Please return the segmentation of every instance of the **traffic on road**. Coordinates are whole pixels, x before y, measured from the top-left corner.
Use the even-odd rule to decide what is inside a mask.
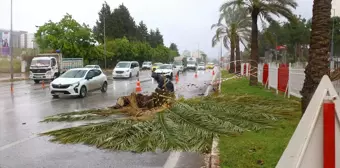
[[[188,98],[196,96],[200,96],[204,94],[212,78],[213,70],[203,70],[193,69],[193,71],[186,71],[184,66],[181,62],[167,63],[157,63],[147,62],[140,65],[137,61],[124,61],[118,62],[114,69],[110,72],[104,71],[97,65],[88,65],[84,67],[78,59],[70,60],[71,59],[64,60],[55,56],[51,57],[45,55],[38,59],[31,67],[30,80],[17,81],[12,83],[8,82],[0,82],[0,168],[12,168],[23,167],[27,168],[46,167],[52,168],[63,167],[81,168],[86,167],[96,168],[109,167],[121,168],[126,167],[136,167],[140,168],[163,167],[171,156],[168,152],[164,152],[136,154],[129,152],[107,151],[100,150],[83,145],[64,145],[52,143],[48,141],[48,137],[40,137],[39,133],[58,128],[63,128],[73,126],[73,124],[85,124],[81,122],[73,123],[39,123],[47,116],[68,112],[79,111],[89,109],[104,108],[114,105],[118,97],[129,95],[136,90],[137,81],[141,86],[141,93],[148,94],[154,91],[158,84],[152,78],[152,73],[162,75],[167,77],[174,83],[176,96],[181,97]],[[65,70],[65,72],[59,71],[61,69]],[[37,79],[38,75],[42,78]],[[71,63],[73,61],[78,63]],[[196,62],[196,69],[198,65]]]

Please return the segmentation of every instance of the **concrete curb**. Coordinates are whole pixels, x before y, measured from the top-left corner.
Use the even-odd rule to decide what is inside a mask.
[[[217,137],[213,137],[212,148],[211,147],[211,152],[208,156],[207,154],[208,160],[207,158],[208,162],[206,167],[209,168],[220,168],[219,163],[219,152],[218,148],[219,138]],[[221,92],[221,88],[222,80],[221,70],[219,70],[219,75],[218,84],[218,89],[219,93]],[[216,74],[215,76],[217,76]],[[228,80],[227,78],[226,80]],[[215,79],[216,81],[216,78]]]
[[[12,82],[21,81],[25,80],[29,80],[29,78],[14,78]],[[11,82],[11,79],[6,79],[8,78],[4,79],[0,79],[0,82]]]

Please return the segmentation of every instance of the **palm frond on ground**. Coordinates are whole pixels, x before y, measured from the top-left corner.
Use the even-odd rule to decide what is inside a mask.
[[[270,128],[272,122],[284,115],[278,113],[274,115],[269,115],[268,111],[276,109],[273,104],[266,106],[266,100],[262,100],[251,96],[235,96],[221,95],[180,101],[176,101],[171,108],[165,108],[145,117],[147,119],[136,119],[126,116],[126,118],[109,120],[98,123],[94,123],[68,128],[43,133],[40,135],[45,135],[52,136],[51,141],[67,144],[80,143],[104,149],[141,152],[154,151],[158,149],[165,151],[192,151],[205,153],[209,151],[212,139],[212,137],[220,135],[227,135],[231,136],[239,134],[245,131],[254,131],[265,128]],[[77,112],[75,113],[58,115],[65,117],[73,118],[83,112]],[[264,107],[256,106],[258,102],[263,103]],[[250,102],[244,105],[245,100]],[[112,112],[111,116],[118,114]],[[107,109],[103,112],[108,114]],[[63,120],[53,120],[57,122]],[[243,100],[243,104],[239,102]],[[92,114],[92,112],[88,113],[84,114]],[[52,121],[51,119],[45,121]]]

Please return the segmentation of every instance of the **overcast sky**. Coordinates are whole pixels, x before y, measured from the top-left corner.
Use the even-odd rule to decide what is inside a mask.
[[[211,25],[217,22],[218,16],[218,9],[225,0],[148,0],[107,0],[112,10],[122,3],[129,9],[130,13],[137,23],[143,20],[149,28],[154,28],[158,27],[163,35],[165,43],[168,47],[171,42],[177,43],[180,52],[186,49],[191,51],[199,48],[208,54],[210,58],[218,56],[219,48],[211,48],[211,39],[214,32],[210,29]],[[104,0],[17,0],[13,0],[13,29],[27,31],[33,34],[36,30],[35,25],[41,25],[49,20],[58,21],[67,13],[71,14],[78,22],[89,24],[92,28],[98,18],[98,13]],[[10,0],[1,0],[0,21],[0,28],[10,29]],[[312,6],[313,0],[297,0],[299,6],[295,12],[309,19],[312,15]]]

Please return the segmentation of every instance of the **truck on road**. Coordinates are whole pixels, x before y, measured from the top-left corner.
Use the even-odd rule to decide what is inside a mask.
[[[185,57],[179,56],[178,57],[174,57],[174,61],[173,64],[175,68],[176,69],[180,72],[183,72],[185,69],[186,65],[184,65],[183,58]]]
[[[33,58],[30,67],[30,73],[29,78],[35,82],[35,83],[39,83],[40,81],[47,80],[53,80],[58,77],[59,77],[59,75],[65,72],[69,69],[75,68],[79,68],[83,67],[83,58],[63,58],[61,53],[47,53],[45,54],[39,54]]]
[[[196,72],[198,64],[197,62],[197,59],[193,57],[188,57],[187,60],[187,69],[190,70],[195,70]]]

